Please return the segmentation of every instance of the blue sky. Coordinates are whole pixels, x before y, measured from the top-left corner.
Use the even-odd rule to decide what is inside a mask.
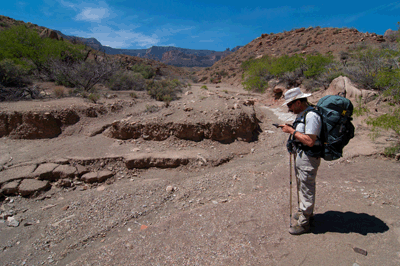
[[[324,1],[224,1],[209,0],[199,1],[191,1],[171,0],[163,1],[155,0],[151,1],[141,0],[88,1],[62,0],[9,0],[2,2],[0,14],[19,20],[36,24],[60,31],[65,34],[89,38],[94,37],[103,44],[114,48],[137,49],[142,49],[154,46],[173,46],[192,49],[205,49],[221,51],[239,45],[243,46],[265,33],[277,33],[303,27],[317,26],[326,27],[342,27],[355,28],[362,32],[382,34],[389,28],[393,30],[397,29],[397,23],[400,19],[400,2],[386,1]]]

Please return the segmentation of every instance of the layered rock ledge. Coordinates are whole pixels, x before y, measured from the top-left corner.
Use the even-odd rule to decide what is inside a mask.
[[[236,139],[248,142],[252,141],[258,132],[259,126],[255,113],[249,114],[243,112],[233,117],[207,122],[203,121],[182,123],[178,122],[141,122],[121,120],[122,121],[114,121],[110,127],[105,133],[106,136],[122,140],[142,138],[146,140],[162,141],[172,136],[182,139],[194,141],[200,141],[204,139],[209,139],[225,143],[230,143],[236,140]]]

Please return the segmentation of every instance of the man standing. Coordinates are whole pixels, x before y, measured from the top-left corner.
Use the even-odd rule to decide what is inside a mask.
[[[298,211],[294,216],[297,221],[297,225],[289,227],[289,233],[293,235],[299,235],[310,231],[310,219],[313,215],[315,200],[315,188],[317,171],[320,164],[322,146],[319,140],[321,129],[321,118],[317,113],[313,112],[314,108],[308,104],[307,98],[312,94],[305,94],[298,88],[294,88],[287,91],[284,96],[286,101],[283,105],[287,105],[289,111],[297,115],[293,126],[285,124],[280,126],[283,132],[291,134],[289,138],[288,145],[289,152],[294,153],[295,173],[297,182],[298,200],[299,200]]]

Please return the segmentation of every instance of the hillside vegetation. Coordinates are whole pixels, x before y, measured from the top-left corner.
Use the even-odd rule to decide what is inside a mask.
[[[0,33],[0,82],[0,100],[15,100],[27,98],[40,98],[40,92],[32,84],[36,81],[51,81],[70,89],[66,91],[55,91],[56,96],[81,95],[95,101],[99,97],[96,93],[95,86],[99,84],[107,85],[111,90],[146,90],[155,99],[169,102],[176,98],[176,94],[185,85],[182,79],[186,74],[186,70],[170,67],[155,61],[147,59],[140,59],[128,56],[109,56],[84,45],[78,41],[69,41],[59,37],[57,33],[31,24],[16,23],[11,24],[2,22],[3,29]]]

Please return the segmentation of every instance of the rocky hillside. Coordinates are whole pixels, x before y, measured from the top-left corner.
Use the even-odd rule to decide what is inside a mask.
[[[95,38],[77,38],[81,41],[91,47],[98,50],[104,51],[108,54],[120,54],[134,56],[160,61],[169,65],[181,67],[207,67],[211,66],[216,62],[238,50],[241,47],[237,46],[231,50],[229,49],[221,52],[209,50],[200,50],[190,49],[168,46],[153,46],[147,49],[117,49],[101,45]],[[70,38],[70,36],[66,36],[66,38]]]
[[[265,55],[274,56],[301,54],[307,54],[318,53],[325,54],[330,53],[337,57],[343,52],[360,45],[385,46],[395,45],[395,38],[392,36],[397,32],[388,30],[385,36],[372,33],[362,33],[355,29],[345,28],[331,28],[312,27],[306,28],[295,29],[291,31],[274,34],[263,34],[242,48],[219,61],[211,67],[198,72],[199,81],[207,83],[212,81],[213,83],[224,82],[237,85],[241,83],[242,72],[241,63],[251,58],[259,58]]]
[[[59,31],[54,31],[61,37],[68,40],[81,42],[97,50],[106,52],[108,54],[115,55],[120,54],[155,60],[170,65],[182,67],[208,67],[213,65],[214,63],[238,50],[241,46],[237,46],[232,49],[227,49],[224,51],[202,50],[190,49],[168,46],[153,46],[147,49],[118,49],[102,45],[96,38],[86,38],[66,35]],[[0,30],[11,26],[25,24],[32,28],[36,28],[38,32],[42,32],[48,28],[46,28],[29,22],[27,23],[4,16],[0,16]]]

